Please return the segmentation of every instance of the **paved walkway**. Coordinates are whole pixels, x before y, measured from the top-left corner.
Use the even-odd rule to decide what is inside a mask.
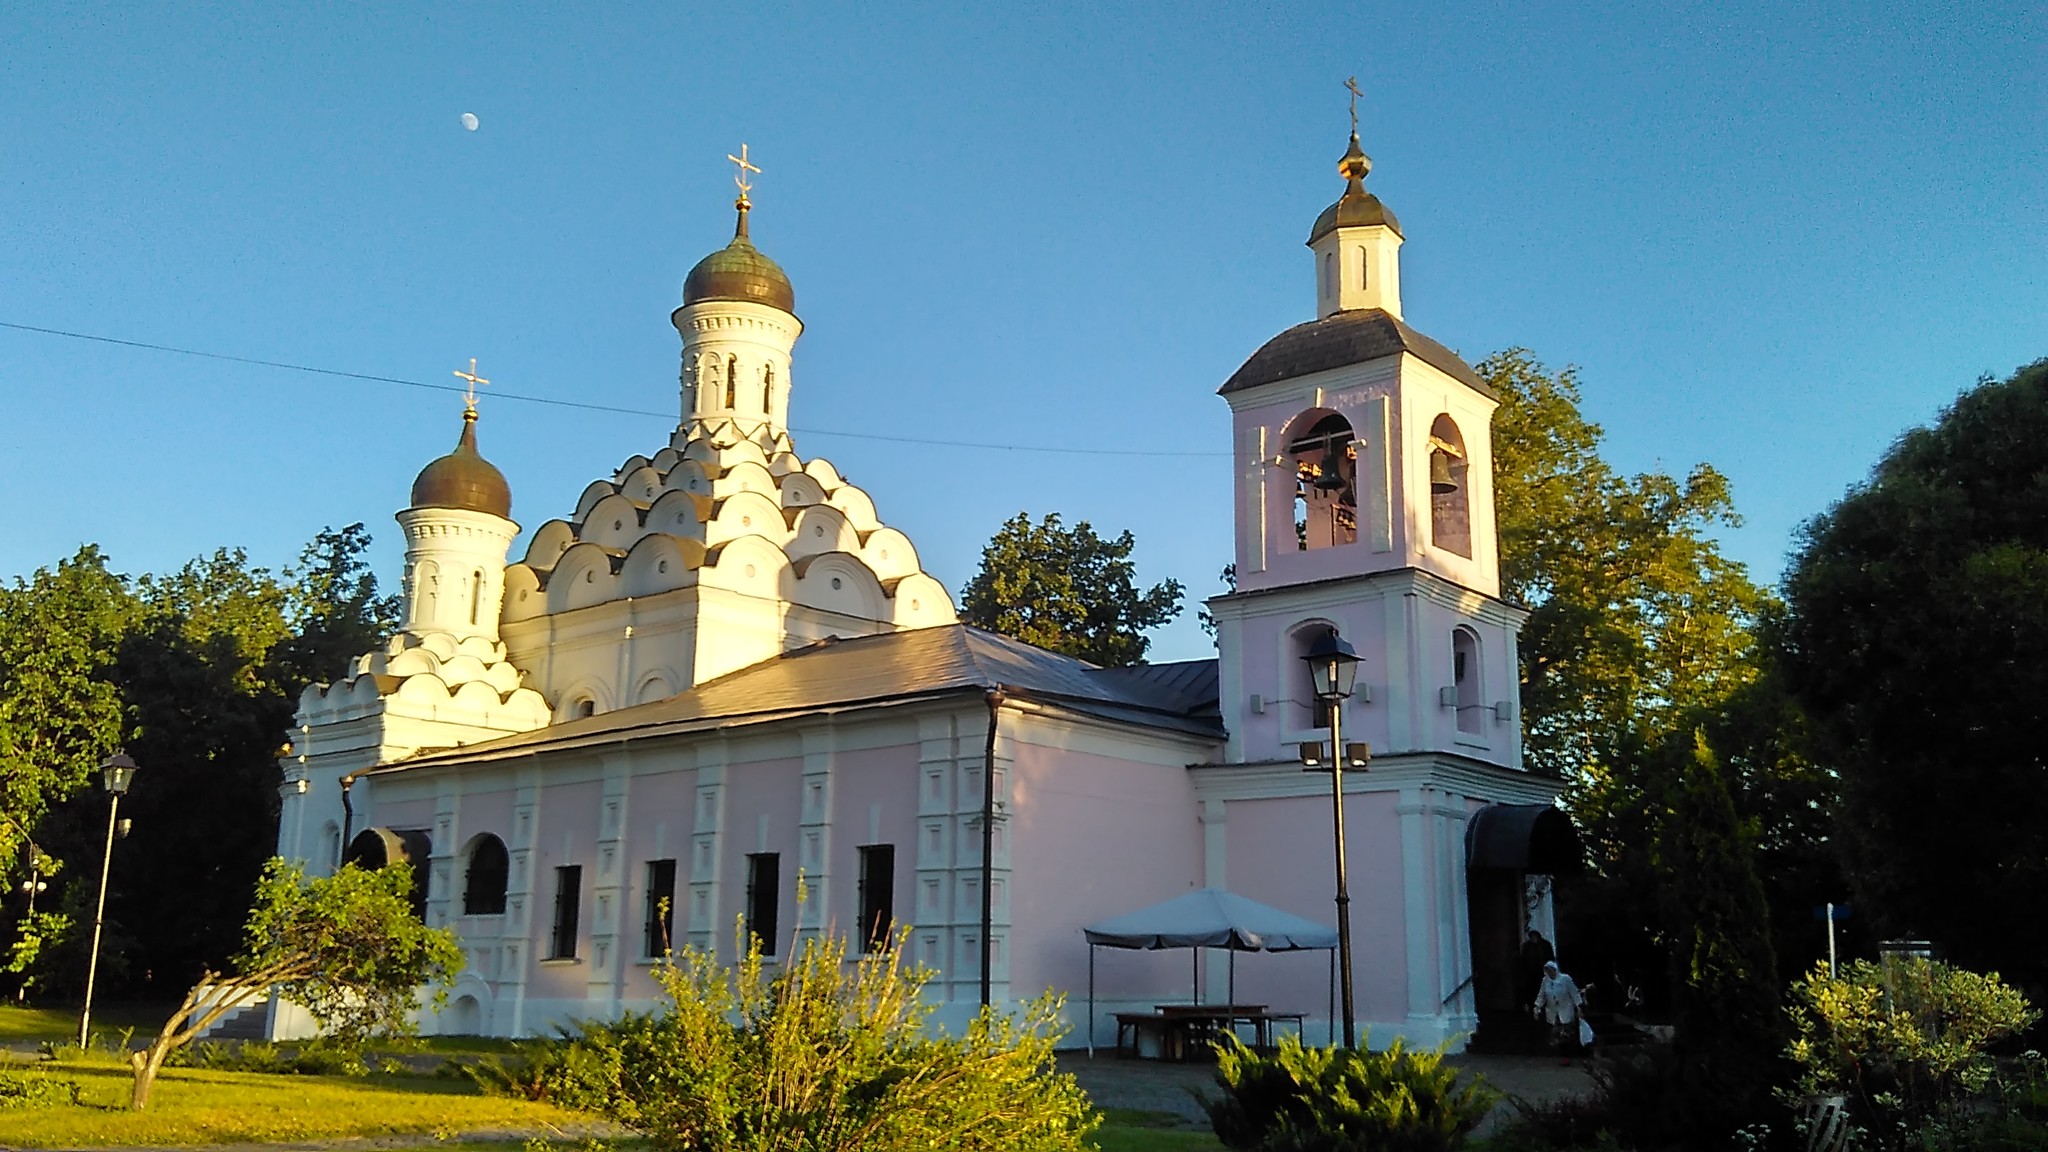
[[[1193,1126],[1206,1127],[1206,1117],[1192,1092],[1198,1090],[1212,1095],[1216,1089],[1214,1065],[1172,1063],[1127,1058],[1101,1052],[1091,1059],[1084,1051],[1060,1054],[1060,1070],[1073,1074],[1099,1107],[1174,1114]],[[1464,1073],[1482,1075],[1489,1084],[1508,1095],[1535,1102],[1592,1093],[1594,1086],[1583,1059],[1564,1067],[1556,1058],[1509,1056],[1461,1055],[1447,1058]],[[1496,1116],[1512,1113],[1511,1105],[1504,1103]]]

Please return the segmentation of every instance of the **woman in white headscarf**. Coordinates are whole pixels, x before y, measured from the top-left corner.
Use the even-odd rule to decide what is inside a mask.
[[[1580,1047],[1579,1021],[1584,1002],[1581,992],[1571,977],[1563,972],[1555,961],[1544,964],[1542,980],[1533,1007],[1539,1018],[1550,1025],[1554,1044],[1569,1060],[1569,1054]]]

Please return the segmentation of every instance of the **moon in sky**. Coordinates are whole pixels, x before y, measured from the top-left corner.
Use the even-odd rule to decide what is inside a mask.
[[[460,121],[464,129],[471,132],[477,131],[480,123],[478,118],[474,113],[466,112],[460,116]]]

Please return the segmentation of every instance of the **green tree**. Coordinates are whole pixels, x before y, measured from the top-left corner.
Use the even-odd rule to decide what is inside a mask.
[[[1651,753],[1660,787],[1654,856],[1669,951],[1678,1029],[1678,1057],[1670,1114],[1689,1146],[1721,1148],[1734,1128],[1764,1116],[1769,1107],[1775,1057],[1785,1039],[1765,892],[1755,865],[1755,824],[1742,820],[1703,729],[1675,732]]]
[[[144,1110],[165,1058],[230,1013],[273,991],[304,1007],[327,1035],[349,1045],[375,1034],[403,1034],[410,1030],[409,1016],[419,1008],[418,989],[443,984],[460,971],[466,958],[451,928],[429,929],[413,914],[411,869],[404,864],[373,871],[346,864],[332,876],[307,880],[297,866],[273,859],[263,870],[243,934],[244,944],[228,974],[206,970],[149,1046],[129,1054],[134,1076],[131,1107]]]
[[[1035,523],[1022,511],[1000,528],[983,551],[980,569],[963,591],[960,616],[965,622],[1106,667],[1142,664],[1150,642],[1143,631],[1165,624],[1179,614],[1184,587],[1170,579],[1141,592],[1136,584],[1132,534],[1127,530],[1114,539],[1103,539],[1086,520],[1068,529],[1056,512]]]
[[[95,777],[99,763],[121,743],[128,732],[114,666],[119,644],[141,616],[141,607],[126,577],[110,572],[99,549],[87,545],[71,558],[0,590],[0,874],[11,876],[27,868],[20,851],[52,805],[79,791]]]
[[[1881,931],[1930,935],[1964,966],[2002,970],[2035,987],[2048,982],[2048,924],[2035,911],[2048,904],[2048,765],[2041,738],[2042,703],[2048,696],[2048,469],[2048,359],[1964,392],[1932,426],[1910,430],[1880,459],[1869,479],[1808,525],[1786,580],[1785,645],[1790,684],[1814,724],[1818,753],[1840,776],[1837,833],[1861,913],[1870,913]]]
[[[287,571],[286,614],[292,630],[273,654],[274,674],[287,687],[329,681],[341,674],[350,659],[380,647],[400,622],[400,597],[383,595],[366,557],[372,538],[363,524],[355,523],[338,530],[326,528],[303,549],[298,566]]]

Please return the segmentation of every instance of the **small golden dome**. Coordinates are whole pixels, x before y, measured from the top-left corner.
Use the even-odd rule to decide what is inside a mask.
[[[1308,241],[1310,246],[1334,228],[1378,225],[1388,227],[1397,235],[1402,234],[1397,219],[1376,197],[1364,189],[1363,182],[1371,167],[1370,158],[1363,153],[1356,133],[1351,136],[1348,150],[1338,165],[1339,174],[1346,178],[1347,188],[1338,201],[1324,210],[1317,218]]]
[[[510,519],[511,496],[509,485],[501,472],[482,457],[478,451],[475,432],[476,410],[465,410],[463,427],[454,451],[431,462],[418,474],[411,491],[411,507],[465,509]]]

